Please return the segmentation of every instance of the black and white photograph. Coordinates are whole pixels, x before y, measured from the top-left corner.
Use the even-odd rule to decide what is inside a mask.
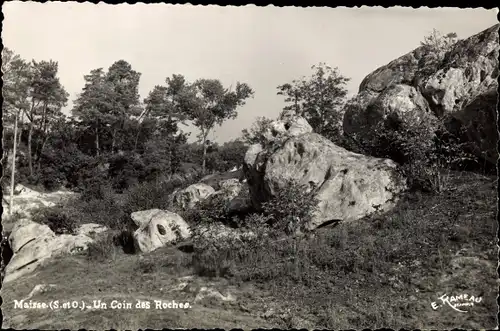
[[[134,330],[143,329],[379,329],[498,329],[498,159],[499,10],[482,8],[370,7],[225,6],[157,3],[115,4],[98,3],[11,1],[2,4],[2,187],[1,294],[2,329]]]

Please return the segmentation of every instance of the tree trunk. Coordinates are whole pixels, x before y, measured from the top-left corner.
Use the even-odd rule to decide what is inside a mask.
[[[45,146],[47,142],[49,137],[47,136],[43,138],[45,139],[44,140],[40,148],[40,150],[36,161],[37,165],[37,173],[39,173],[41,168],[41,157],[43,152],[44,146]]]
[[[32,151],[32,140],[33,126],[33,122],[30,121],[29,126],[28,145],[28,159],[30,176],[33,176]]]
[[[21,126],[20,131],[18,135],[19,136],[18,141],[18,147],[21,143],[22,133],[22,125],[24,118],[24,113],[19,114],[21,115],[20,120]]]
[[[116,141],[116,137],[117,129],[115,128],[113,129],[112,138],[111,153],[114,153]]]
[[[202,169],[202,173],[205,174],[206,168],[206,157],[207,147],[205,143],[206,140],[204,140],[203,151],[203,156]]]
[[[42,153],[48,139],[47,126],[47,103],[44,104],[44,105],[42,117],[42,123],[40,129],[43,135],[42,139],[43,141],[40,147],[39,148],[37,144],[37,150],[35,154],[36,156],[35,164],[36,162],[37,173],[39,173],[41,165],[40,162]]]
[[[204,130],[202,130],[203,144],[203,148],[202,165],[202,174],[205,175],[206,167],[206,155],[207,149],[206,142],[208,134],[208,129],[207,132],[204,132]]]
[[[95,136],[96,155],[98,158],[100,154],[99,137],[99,121],[97,121]]]
[[[11,176],[10,195],[9,210],[9,214],[12,214],[13,202],[14,190],[15,178],[15,174],[16,156],[17,142],[18,120],[18,116],[19,112],[17,111],[15,115],[14,133],[14,137],[13,142],[14,142],[13,149],[13,156],[11,168]]]
[[[139,123],[136,136],[135,138],[134,149],[133,147],[133,152],[135,152],[137,148],[139,136],[141,131],[141,123]]]

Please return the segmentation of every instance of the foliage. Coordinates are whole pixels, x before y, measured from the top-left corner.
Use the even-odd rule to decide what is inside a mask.
[[[445,35],[435,29],[428,35],[424,37],[424,39],[420,44],[432,52],[437,53],[441,53],[450,50],[452,46],[456,43],[457,39],[457,35],[454,31]]]
[[[390,117],[386,120],[379,122],[375,128],[371,131],[369,136],[362,137],[356,134],[345,139],[350,145],[345,147],[351,150],[350,146],[356,148],[356,152],[383,158],[389,158],[401,164],[401,173],[407,178],[410,188],[430,192],[441,192],[444,188],[440,172],[444,168],[451,168],[458,164],[468,161],[474,162],[474,157],[464,151],[458,138],[445,129],[443,121],[429,120],[428,125],[423,125],[411,118],[402,118]]]
[[[128,189],[125,193],[126,196],[123,208],[127,214],[140,210],[155,209],[153,208],[163,209],[167,209],[171,208],[171,196],[176,189],[182,189],[201,180],[201,174],[196,174],[191,176],[174,176],[165,179],[157,178],[156,180],[134,185]]]
[[[396,208],[387,213],[367,218],[353,224],[344,223],[330,229],[317,229],[312,237],[299,240],[288,237],[277,239],[267,237],[257,241],[238,242],[225,244],[214,243],[207,251],[196,250],[192,262],[196,272],[204,276],[226,276],[232,284],[249,283],[274,296],[278,307],[291,306],[291,314],[310,318],[322,327],[342,329],[354,325],[358,328],[366,327],[375,321],[381,325],[389,323],[396,325],[417,325],[418,321],[407,309],[421,309],[410,305],[401,313],[401,307],[416,290],[423,291],[432,290],[447,272],[446,267],[467,246],[468,256],[485,256],[478,259],[492,261],[496,259],[492,230],[495,226],[494,194],[491,179],[456,173],[452,180],[454,191],[442,195],[416,194],[403,198]],[[482,281],[476,278],[476,264],[467,265],[468,271],[453,279],[447,278],[447,283],[452,282],[454,287]],[[391,303],[374,310],[373,298],[388,292],[394,293]],[[262,216],[255,215],[256,223],[266,223]],[[455,316],[450,316],[449,325],[456,323]],[[491,307],[495,304],[495,297],[491,296]],[[462,217],[462,215],[483,215],[476,217]],[[331,300],[331,293],[336,293],[335,299]],[[477,213],[478,206],[485,210]],[[493,280],[494,267],[490,273]]]
[[[270,201],[263,203],[262,207],[265,215],[271,216],[268,223],[273,229],[285,234],[294,234],[298,230],[303,230],[303,226],[311,220],[317,208],[318,201],[314,194],[314,187],[309,190],[308,187],[298,184],[295,180],[291,179],[285,182],[284,186],[277,190]]]
[[[42,224],[46,224],[54,233],[59,234],[75,234],[78,227],[80,225],[78,221],[70,216],[65,210],[65,208],[61,206],[56,206],[51,208],[39,210],[33,217],[33,221]]]
[[[207,138],[216,125],[220,125],[225,121],[229,119],[234,119],[237,115],[236,109],[244,105],[247,99],[253,96],[254,92],[247,84],[238,82],[234,91],[229,88],[224,88],[221,82],[215,79],[200,79],[191,84],[189,84],[183,81],[183,87],[179,99],[179,106],[181,110],[192,123],[195,126],[200,130],[199,138],[203,146],[202,169],[205,171],[206,160]]]
[[[435,29],[433,29],[432,33],[425,37],[421,44],[422,47],[425,52],[418,63],[418,68],[415,74],[414,82],[418,82],[423,78],[433,74],[439,70],[446,55],[457,41],[457,34],[453,32],[445,35]]]
[[[103,235],[101,235],[89,244],[86,253],[87,259],[93,261],[100,262],[104,262],[108,260],[114,260],[117,254],[116,246],[114,240],[116,233],[112,231],[108,231]]]
[[[345,85],[350,79],[345,77],[340,74],[337,68],[332,68],[323,63],[310,67],[314,72],[310,78],[303,77],[299,80],[294,80],[290,83],[285,84],[278,86],[278,95],[283,95],[288,105],[283,109],[288,110],[292,110],[297,114],[303,116],[309,123],[315,132],[324,136],[329,139],[333,139],[339,136],[341,132],[342,110],[347,92]]]
[[[199,275],[210,277],[229,277],[234,276],[235,268],[235,261],[240,253],[246,246],[245,242],[241,241],[238,237],[231,235],[223,235],[215,240],[209,236],[205,236],[195,233],[193,237],[194,245],[194,252],[191,263],[195,272]]]
[[[95,146],[95,152],[98,157],[104,147],[106,151],[114,152],[117,148],[117,144],[121,130],[130,116],[135,116],[140,115],[138,87],[140,74],[132,69],[130,64],[123,60],[119,60],[109,67],[107,74],[100,68],[91,70],[90,74],[84,76],[85,81],[85,85],[82,92],[75,101],[75,105],[72,111],[74,116],[80,119],[80,123],[93,131]],[[103,135],[110,135],[110,141],[102,147],[101,139]]]
[[[268,142],[268,133],[271,132],[271,124],[274,120],[264,117],[258,117],[249,129],[242,129],[242,138],[243,142],[249,145],[260,144],[265,147]]]
[[[207,152],[207,163],[206,165],[208,170],[214,172],[225,172],[230,170],[236,167],[237,169],[241,165],[248,147],[240,140],[234,140],[225,143],[221,145],[213,144]]]
[[[228,220],[228,201],[226,193],[222,192],[219,194],[212,195],[198,202],[194,208],[181,212],[183,218],[190,224],[194,226],[207,224],[220,223],[226,223]]]

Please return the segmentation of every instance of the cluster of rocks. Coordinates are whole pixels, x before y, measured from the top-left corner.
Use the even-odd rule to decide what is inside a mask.
[[[27,218],[32,216],[32,212],[40,208],[52,207],[76,195],[75,193],[68,191],[59,191],[47,193],[44,193],[33,190],[20,184],[17,184],[14,189],[13,204],[10,208],[10,197],[7,193],[3,195],[2,204],[4,215],[17,215],[21,217]]]
[[[442,123],[445,128],[463,142],[464,150],[495,166],[498,158],[497,146],[498,134],[496,126],[496,109],[497,103],[499,42],[498,37],[499,24],[466,39],[458,41],[449,51],[443,54],[437,54],[432,50],[424,46],[420,47],[380,68],[365,77],[360,86],[358,95],[346,106],[343,125],[344,132],[349,135],[359,137],[369,142],[373,139],[372,133],[382,124],[395,119],[429,131],[431,138],[438,123]],[[391,126],[384,125],[385,130]]]
[[[32,272],[38,267],[46,263],[49,258],[67,254],[76,254],[86,250],[88,246],[94,240],[90,237],[96,233],[105,232],[106,228],[97,224],[85,224],[80,227],[75,235],[64,234],[60,235],[56,235],[48,226],[31,221],[28,219],[20,219],[14,226],[9,236],[9,246],[12,251],[13,255],[5,268],[5,275],[4,282],[8,282],[21,276]]]

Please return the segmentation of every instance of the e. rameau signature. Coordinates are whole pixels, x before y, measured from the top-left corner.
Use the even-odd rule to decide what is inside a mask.
[[[481,302],[483,297],[479,296],[475,296],[466,294],[466,293],[458,295],[453,296],[449,296],[446,293],[439,297],[440,303],[436,302],[432,302],[431,305],[434,310],[436,310],[446,304],[453,309],[459,312],[465,313],[468,312],[457,308],[459,307],[471,307]]]

